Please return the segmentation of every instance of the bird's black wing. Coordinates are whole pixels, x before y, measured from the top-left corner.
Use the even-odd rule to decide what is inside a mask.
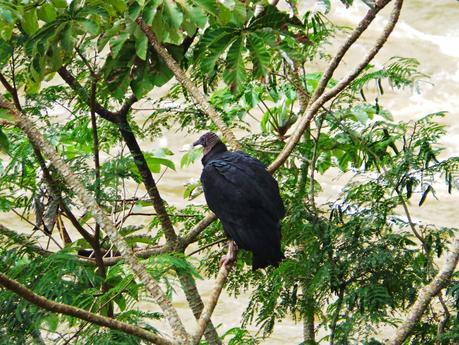
[[[279,219],[284,215],[284,208],[278,192],[277,183],[265,169],[262,163],[249,156],[234,152],[228,152],[214,160],[207,163],[203,170],[201,178],[206,199],[209,207],[222,222],[225,232],[242,248],[255,252],[270,251],[280,256],[280,234]]]
[[[285,212],[282,200],[281,200],[277,183],[274,179],[266,170],[263,164],[255,158],[241,152],[227,152],[216,159],[210,162],[204,167],[201,177],[207,202],[210,208],[223,220],[229,215],[251,216],[255,211],[259,212],[262,210],[271,218],[276,221],[283,217]]]

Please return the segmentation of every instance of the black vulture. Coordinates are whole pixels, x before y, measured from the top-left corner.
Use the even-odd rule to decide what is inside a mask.
[[[237,248],[241,248],[253,252],[252,266],[253,270],[271,265],[277,266],[284,257],[280,247],[281,235],[280,219],[285,215],[285,209],[279,191],[277,182],[259,160],[241,151],[234,152],[228,151],[226,146],[215,133],[209,132],[199,138],[192,146],[202,145],[204,149],[202,161],[203,165],[201,180],[206,200],[209,207],[221,221],[225,234],[230,239],[229,254],[222,259],[221,263],[226,265],[235,260]]]

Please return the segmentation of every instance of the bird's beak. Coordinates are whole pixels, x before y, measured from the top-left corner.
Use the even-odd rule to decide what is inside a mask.
[[[199,146],[203,146],[202,140],[200,139],[199,139],[193,143],[193,147]]]

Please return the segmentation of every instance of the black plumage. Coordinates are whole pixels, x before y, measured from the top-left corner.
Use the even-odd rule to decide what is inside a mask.
[[[265,166],[257,159],[241,151],[234,152],[228,151],[226,147],[214,133],[205,133],[195,144],[204,146],[203,167],[201,178],[206,200],[209,207],[221,221],[225,233],[240,248],[251,251],[253,255],[252,269],[263,268],[269,265],[277,266],[284,257],[280,247],[281,236],[280,219],[285,215],[285,210],[276,180],[266,170]]]

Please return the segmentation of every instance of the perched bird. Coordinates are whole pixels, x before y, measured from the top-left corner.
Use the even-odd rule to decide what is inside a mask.
[[[209,207],[221,221],[225,234],[230,240],[228,255],[221,259],[221,264],[227,265],[235,260],[237,249],[241,248],[253,252],[252,270],[272,265],[276,267],[284,257],[280,247],[281,235],[280,220],[285,214],[285,210],[276,181],[259,160],[241,151],[234,152],[228,151],[225,145],[216,134],[209,132],[199,138],[192,146],[200,145],[204,148],[202,161],[203,165],[201,180],[206,200]]]

